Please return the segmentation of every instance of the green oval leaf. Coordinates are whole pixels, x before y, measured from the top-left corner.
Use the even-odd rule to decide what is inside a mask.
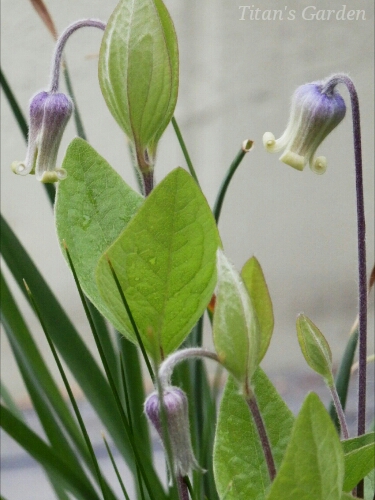
[[[260,363],[266,353],[269,346],[273,331],[274,325],[274,319],[272,302],[270,296],[263,272],[259,262],[255,257],[251,257],[244,265],[241,272],[241,276],[250,297],[259,323],[260,331],[260,341],[258,359],[258,363]]]
[[[334,384],[332,372],[332,354],[328,343],[324,336],[313,322],[303,314],[299,314],[296,324],[298,340],[303,354],[307,363],[314,371],[323,376],[329,386]]]
[[[67,178],[60,182],[58,186],[55,210],[56,227],[60,244],[65,241],[67,245],[83,290],[100,312],[117,328],[121,326],[103,301],[96,284],[95,277],[95,270],[100,257],[119,235],[143,202],[143,197],[131,189],[103,158],[84,140],[77,138],[70,143],[62,166],[67,172]],[[66,251],[62,248],[64,256]]]
[[[372,432],[358,437],[342,441],[342,445],[345,456],[345,470],[344,491],[350,491],[369,473],[374,469],[375,447],[375,434]]]
[[[216,350],[221,362],[232,375],[244,386],[249,383],[254,372],[258,365],[259,340],[260,334],[259,324],[247,291],[238,274],[223,252],[219,249],[217,253],[218,283],[213,323],[213,337]]]
[[[273,483],[267,500],[278,500],[282,499],[295,500],[340,500],[342,496],[342,489],[344,477],[344,456],[337,432],[326,410],[316,394],[310,393],[306,398],[296,419],[289,444],[279,471]]]
[[[103,95],[110,111],[120,126],[135,146],[138,162],[148,162],[155,154],[157,143],[172,117],[176,103],[178,90],[178,51],[177,40],[173,24],[168,12],[161,0],[121,0],[109,20],[102,41],[99,60],[99,80]]]
[[[214,445],[214,468],[215,480],[220,499],[231,500],[264,500],[269,487],[270,481],[259,437],[250,412],[245,400],[238,390],[238,384],[230,377],[226,386],[220,407]],[[291,434],[294,418],[291,412],[263,371],[258,367],[253,377],[253,387],[271,445],[276,467],[280,466]]]
[[[220,240],[214,219],[206,200],[197,184],[187,172],[180,168],[171,172],[152,192],[128,226],[100,260],[96,272],[98,288],[106,305],[121,326],[120,331],[135,341],[135,336],[132,332],[127,314],[107,262],[107,256],[111,261],[137,326],[146,349],[154,359],[158,360],[177,348],[203,313],[212,295],[216,282],[216,253]]]

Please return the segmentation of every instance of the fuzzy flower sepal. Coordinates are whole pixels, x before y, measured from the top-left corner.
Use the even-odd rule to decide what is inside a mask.
[[[188,412],[188,401],[184,392],[177,387],[169,386],[163,390],[163,402],[165,410],[169,440],[173,461],[173,466],[175,474],[183,477],[189,474],[193,469],[198,470],[202,470],[199,466],[194,456],[191,443]],[[146,400],[144,406],[146,415],[157,431],[165,447],[159,396],[157,392],[153,392]]]
[[[346,111],[346,105],[340,94],[335,90],[328,92],[323,91],[326,81],[321,81],[302,85],[296,90],[292,98],[291,112],[287,128],[280,138],[276,140],[272,132],[266,132],[263,137],[264,148],[269,152],[277,152],[284,149],[284,153],[280,156],[280,160],[298,170],[302,171],[308,162],[311,169],[318,174],[324,173],[327,166],[327,159],[322,156],[315,158],[316,150],[327,136],[344,118]]]
[[[49,92],[42,91],[38,93],[31,99],[29,108],[30,120],[28,143],[26,158],[23,162],[14,162],[11,169],[17,174],[21,175],[34,174],[38,180],[44,183],[53,183],[66,177],[66,170],[56,167],[57,156],[62,137],[64,130],[73,110],[73,104],[70,98],[63,93]]]

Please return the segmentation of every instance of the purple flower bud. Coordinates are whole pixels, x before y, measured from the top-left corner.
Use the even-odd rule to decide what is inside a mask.
[[[325,172],[327,165],[326,157],[314,158],[316,150],[330,132],[341,122],[345,115],[346,107],[344,100],[337,91],[323,92],[325,81],[302,85],[296,90],[292,98],[291,112],[287,128],[281,137],[276,140],[273,134],[268,132],[263,135],[263,144],[268,152],[277,152],[285,148],[280,160],[298,170],[303,170],[308,161],[311,169],[316,173],[320,174]]]
[[[25,175],[35,173],[37,180],[46,183],[56,182],[66,177],[66,173],[64,169],[56,168],[56,163],[58,150],[64,130],[73,110],[73,104],[70,98],[62,93],[47,92],[43,91],[38,93],[31,99],[29,108],[30,118],[28,145],[25,162],[13,162],[12,167],[14,172],[21,175]]]
[[[201,470],[193,454],[190,436],[188,410],[188,402],[185,393],[177,387],[170,386],[163,391],[163,399],[167,422],[167,427],[171,451],[173,458],[174,471],[177,475],[184,476],[189,474],[192,469]],[[155,391],[146,399],[145,406],[145,413],[157,431],[163,442],[163,432],[159,396]]]

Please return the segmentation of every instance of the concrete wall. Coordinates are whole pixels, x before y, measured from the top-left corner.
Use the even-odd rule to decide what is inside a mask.
[[[250,2],[241,21],[243,0],[201,0],[179,1],[165,0],[175,22],[180,45],[181,79],[179,98],[175,115],[182,130],[205,194],[212,205],[223,176],[244,139],[253,139],[256,145],[236,173],[224,205],[220,226],[226,253],[239,268],[253,253],[261,261],[275,306],[276,327],[271,347],[263,366],[270,371],[304,367],[295,336],[295,316],[302,310],[322,329],[332,346],[336,362],[339,358],[357,311],[356,232],[354,174],[350,113],[319,150],[329,159],[326,175],[316,177],[308,168],[302,174],[279,162],[277,156],[264,153],[261,137],[266,130],[280,136],[288,118],[290,95],[301,84],[323,78],[334,72],[347,72],[356,83],[361,103],[369,268],[374,261],[374,166],[373,162],[374,108],[374,8],[372,0],[356,0],[343,5],[340,1],[285,1]],[[2,93],[1,161],[3,214],[26,247],[84,336],[91,343],[91,337],[69,272],[58,249],[51,210],[43,190],[33,177],[19,178],[9,168],[13,160],[25,158],[25,144]],[[66,55],[78,102],[90,143],[135,187],[124,138],[105,105],[97,81],[97,59],[102,32],[87,28],[75,34],[67,44]],[[2,0],[2,68],[26,115],[30,96],[48,84],[53,41],[28,1]],[[107,20],[117,2],[113,0],[45,0],[59,31],[78,18],[91,17]],[[185,163],[173,131],[169,126],[160,144],[156,175],[159,180],[174,167]],[[2,376],[19,397],[25,394],[2,333]],[[334,12],[329,20],[303,19],[321,9],[340,11],[344,5],[349,9],[365,11],[358,20],[337,20]],[[24,310],[41,348],[49,354],[39,327],[24,303]],[[258,17],[269,15],[264,11],[277,9],[283,12],[282,20],[252,20],[258,7]],[[59,155],[61,161],[68,144],[75,134],[74,125],[69,123]],[[342,89],[343,98],[348,102],[347,91]],[[205,344],[211,344],[208,331]],[[370,330],[374,323],[370,316]]]

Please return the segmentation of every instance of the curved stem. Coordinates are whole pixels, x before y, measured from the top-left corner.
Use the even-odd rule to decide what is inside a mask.
[[[172,373],[175,366],[182,361],[188,358],[206,357],[220,363],[220,361],[217,354],[203,348],[188,348],[177,351],[168,357],[160,366],[158,375],[160,384],[163,389],[169,385]]]
[[[365,235],[365,219],[363,185],[362,159],[360,120],[360,114],[358,96],[353,81],[346,75],[337,74],[333,76],[325,85],[322,91],[327,93],[332,92],[337,84],[343,83],[347,88],[350,96],[352,112],[355,165],[356,181],[357,211],[358,258],[359,288],[359,357],[358,396],[358,435],[364,434],[366,426],[366,387],[367,369],[366,365],[367,353],[367,313],[366,258]],[[363,480],[357,486],[357,496],[363,499],[364,491]]]
[[[69,37],[77,30],[83,27],[95,27],[100,29],[104,31],[107,24],[99,20],[89,19],[83,19],[85,20],[80,20],[68,26],[58,39],[55,50],[53,61],[53,67],[51,80],[50,87],[50,92],[58,92],[62,55],[66,43]]]
[[[348,439],[349,438],[349,434],[347,425],[344,412],[338,394],[337,390],[334,384],[329,386],[329,388],[336,410],[337,414],[340,424],[340,426],[344,439]]]

